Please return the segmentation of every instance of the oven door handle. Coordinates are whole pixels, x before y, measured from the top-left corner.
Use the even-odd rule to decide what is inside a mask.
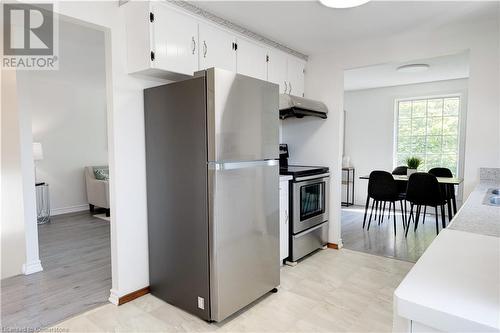
[[[325,178],[330,176],[330,173],[326,173],[322,174],[303,177],[298,177],[294,180],[297,182],[305,181],[307,180],[316,179]]]

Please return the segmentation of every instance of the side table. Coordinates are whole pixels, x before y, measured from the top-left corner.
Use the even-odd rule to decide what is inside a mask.
[[[354,193],[355,169],[352,167],[343,167],[342,170],[342,185],[346,185],[346,200],[341,203],[343,207],[348,207],[354,205]]]
[[[36,189],[36,198],[37,220],[37,224],[44,224],[50,222],[50,203],[49,188],[49,184],[42,182],[40,183],[36,183],[35,187]]]

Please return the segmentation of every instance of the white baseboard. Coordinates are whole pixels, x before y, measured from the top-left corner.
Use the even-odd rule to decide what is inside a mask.
[[[118,294],[116,290],[112,289],[110,291],[109,303],[110,302],[115,305],[119,305],[119,300],[120,296]]]
[[[51,209],[51,216],[53,216],[63,214],[78,212],[87,210],[89,209],[89,205],[87,204],[82,204],[84,205],[79,205],[66,207],[58,208]]]
[[[43,268],[40,260],[37,260],[35,261],[23,264],[22,269],[22,271],[24,275],[29,275],[38,272],[43,271]]]

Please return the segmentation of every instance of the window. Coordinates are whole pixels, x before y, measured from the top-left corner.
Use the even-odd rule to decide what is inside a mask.
[[[447,97],[409,100],[401,100],[396,103],[397,112],[396,143],[396,152],[395,161],[397,165],[406,165],[405,159],[410,156],[416,156],[422,158],[423,162],[419,169],[421,171],[427,171],[434,167],[445,167],[450,169],[454,175],[457,175],[459,158],[459,131],[460,96],[449,96]]]

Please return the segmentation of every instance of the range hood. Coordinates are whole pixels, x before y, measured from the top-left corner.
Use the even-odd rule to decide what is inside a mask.
[[[280,119],[283,119],[291,117],[303,118],[305,116],[314,116],[326,119],[327,117],[328,110],[325,104],[321,102],[287,94],[280,94],[279,99],[279,111]]]

